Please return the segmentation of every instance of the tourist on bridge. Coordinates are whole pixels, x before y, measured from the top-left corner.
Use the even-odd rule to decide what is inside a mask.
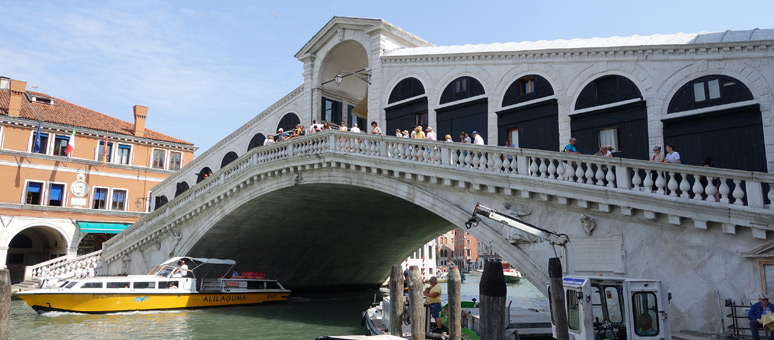
[[[275,142],[280,142],[284,140],[284,130],[281,128],[278,129],[278,134],[276,138],[275,137]]]
[[[681,164],[680,158],[680,154],[674,150],[674,145],[670,144],[665,145],[667,154],[665,156],[665,162],[673,164]]]
[[[372,126],[371,134],[381,135],[382,133],[381,129],[379,128],[377,123],[376,121],[372,121],[370,125]]]
[[[664,156],[661,152],[661,147],[659,146],[655,146],[653,150],[654,154],[651,158],[650,161],[655,162],[664,162]]]
[[[599,151],[593,155],[597,156],[605,156],[609,153],[608,152],[607,146],[603,145],[604,146],[601,146]]]
[[[575,146],[576,142],[576,138],[572,137],[569,141],[569,144],[566,145],[563,151],[567,153],[579,153],[576,148]]]
[[[435,319],[437,329],[442,330],[442,326],[440,318],[441,305],[441,301],[442,287],[438,283],[438,279],[433,275],[429,280],[430,286],[424,290],[423,295],[427,297],[426,301],[430,309],[431,313],[431,317]]]
[[[753,340],[760,340],[759,328],[763,327],[762,319],[765,315],[769,315],[774,314],[774,306],[769,304],[768,297],[764,294],[759,294],[759,302],[754,303],[751,307],[748,313],[748,318],[750,321],[750,327]]]
[[[423,131],[423,129],[421,125],[418,125],[414,130],[414,131],[412,134],[412,138],[417,139],[425,139],[425,135]]]
[[[269,135],[264,141],[263,145],[266,146],[270,145],[275,143],[274,137],[273,135]],[[207,176],[207,174],[204,175]]]
[[[322,125],[318,123],[317,119],[314,119],[312,125],[311,124],[309,133],[311,134],[316,132],[320,132],[322,129]]]
[[[433,140],[433,141],[437,140],[437,135],[434,131],[433,128],[428,126],[426,135],[426,139],[429,140]]]
[[[483,138],[479,135],[477,131],[473,131],[471,135],[472,135],[473,139],[473,144],[476,145],[483,145],[485,144]]]
[[[400,129],[396,129],[395,132],[395,136],[400,138],[404,136],[403,135]]]
[[[453,141],[452,137],[448,134],[446,134],[445,137],[445,141],[448,142],[453,142]]]
[[[350,128],[350,132],[360,133],[362,131],[359,128],[357,123],[353,123],[353,125],[351,129]]]

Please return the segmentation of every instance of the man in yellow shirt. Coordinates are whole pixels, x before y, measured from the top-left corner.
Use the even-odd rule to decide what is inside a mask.
[[[441,297],[442,289],[440,285],[438,285],[438,281],[436,277],[432,276],[429,280],[430,286],[424,290],[423,295],[427,297],[427,304],[429,305],[431,313],[431,317],[435,319],[437,329],[442,329],[441,318],[440,320],[441,302]]]

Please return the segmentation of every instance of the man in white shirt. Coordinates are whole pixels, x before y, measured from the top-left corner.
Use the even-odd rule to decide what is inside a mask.
[[[433,127],[428,126],[427,129],[427,131],[425,139],[429,140],[433,140],[433,141],[437,140],[437,135],[432,128]]]
[[[353,125],[351,129],[350,128],[350,132],[360,133],[361,131],[358,126],[357,123],[353,123]]]
[[[473,144],[476,145],[484,145],[484,141],[482,137],[476,132],[478,131],[473,131],[472,134],[473,140]]]

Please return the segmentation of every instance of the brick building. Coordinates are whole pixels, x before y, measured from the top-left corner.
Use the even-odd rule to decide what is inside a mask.
[[[26,90],[26,83],[0,76],[0,195],[0,261],[10,269],[13,283],[21,281],[30,266],[62,257],[72,257],[101,249],[101,243],[141,218],[148,211],[151,188],[193,159],[195,148],[191,143],[145,128],[148,107],[134,106],[134,124],[85,108],[47,94]],[[68,144],[75,147],[68,155]]]

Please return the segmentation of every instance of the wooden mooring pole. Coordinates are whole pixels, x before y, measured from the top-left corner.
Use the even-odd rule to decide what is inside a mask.
[[[5,269],[0,270],[0,340],[8,339],[9,331],[9,322],[11,299],[12,284],[9,271]]]
[[[556,332],[556,340],[569,340],[568,320],[565,305],[565,300],[562,277],[562,266],[559,257],[549,258],[549,263],[548,267],[550,283],[551,305],[552,317],[555,322]]]
[[[501,261],[490,261],[485,263],[484,269],[480,283],[479,292],[481,299],[479,310],[481,319],[481,326],[480,333],[481,339],[494,340],[504,340],[505,336],[506,320],[505,308],[506,294],[506,286]]]
[[[411,266],[409,270],[409,282],[408,286],[409,294],[409,301],[411,325],[411,340],[425,340],[425,311],[423,295],[423,284],[420,272],[418,266]]]
[[[404,303],[403,290],[404,279],[401,265],[396,266],[392,266],[389,287],[390,293],[390,319],[389,330],[391,335],[395,336],[402,337],[402,315]]]
[[[461,340],[461,275],[457,266],[450,266],[448,273],[448,280],[447,284],[448,288],[448,307],[449,340]]]

